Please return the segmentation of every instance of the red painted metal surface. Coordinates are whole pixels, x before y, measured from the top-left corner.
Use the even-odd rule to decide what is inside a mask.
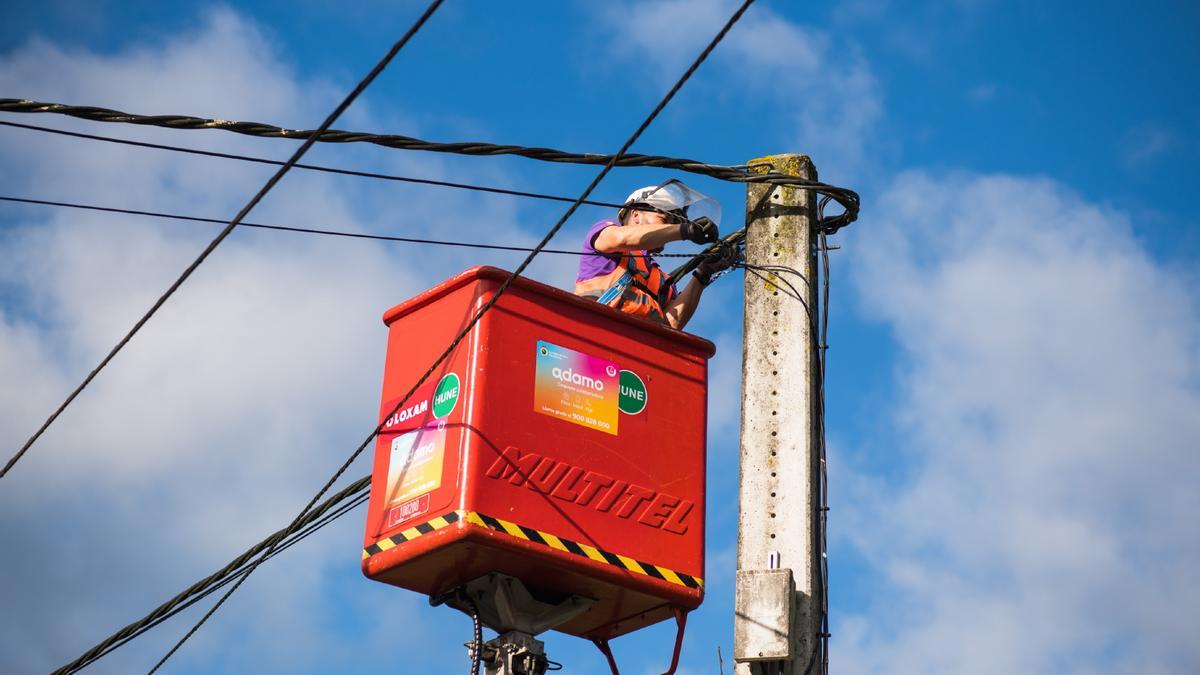
[[[615,311],[556,288],[519,278],[423,387],[392,416],[377,440],[362,571],[370,578],[434,596],[491,571],[513,575],[548,601],[574,593],[597,601],[590,611],[557,629],[572,634],[604,640],[670,617],[674,608],[692,610],[702,602],[704,569],[704,505],[707,362],[715,348],[706,340]],[[477,266],[389,310],[383,319],[390,328],[380,417],[390,414],[396,403],[509,275],[495,268]]]

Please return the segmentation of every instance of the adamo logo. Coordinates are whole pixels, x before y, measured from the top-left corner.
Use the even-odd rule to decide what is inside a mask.
[[[599,392],[604,390],[604,383],[599,380],[576,373],[570,368],[564,370],[555,366],[551,371],[551,376],[561,381],[570,383],[592,389]]]

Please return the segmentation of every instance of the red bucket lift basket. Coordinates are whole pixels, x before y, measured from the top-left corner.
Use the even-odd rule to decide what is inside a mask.
[[[381,410],[387,418],[377,442],[361,569],[368,578],[435,596],[493,571],[511,576],[548,599],[576,594],[595,601],[589,611],[556,628],[564,633],[606,640],[673,616],[672,609],[691,610],[703,600],[707,361],[715,348],[706,340],[630,316],[532,280],[519,277],[419,391],[392,414],[397,402],[481,307],[492,298],[509,273],[496,268],[476,266],[389,310],[383,317],[389,331]]]

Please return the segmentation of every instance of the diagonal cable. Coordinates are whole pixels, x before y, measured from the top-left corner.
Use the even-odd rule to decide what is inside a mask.
[[[395,236],[267,224],[242,221],[238,227],[297,233],[379,241],[519,252],[533,251],[532,247]],[[86,204],[0,195],[0,201],[129,215],[193,222],[224,224],[226,220],[170,213]],[[542,253],[579,256],[595,255],[581,250],[542,249]],[[654,258],[692,258],[695,254],[677,253],[658,253],[649,255]]]
[[[384,421],[402,407],[415,392],[449,356],[485,314],[489,311],[583,202],[644,132],[755,0],[745,0],[728,21],[615,155],[610,156],[609,161],[521,264],[501,285],[494,294],[461,330],[452,342],[399,401],[391,412],[382,416]],[[277,545],[271,545],[214,605],[149,672],[154,672],[206,622],[272,552]],[[307,513],[346,470],[382,429],[382,420],[318,492],[284,531],[286,536],[297,529]]]
[[[96,377],[170,297],[229,235],[234,229],[282,178],[315,142],[318,136],[330,127],[333,123],[376,78],[444,0],[434,0],[419,19],[345,98],[321,124],[317,133],[309,137],[262,187],[217,236],[207,246],[100,362],[14,455],[0,471],[0,478],[4,477],[38,439],[73,401]]]

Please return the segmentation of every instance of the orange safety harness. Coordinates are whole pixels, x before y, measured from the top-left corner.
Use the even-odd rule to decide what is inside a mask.
[[[589,297],[625,313],[642,316],[666,323],[666,308],[677,292],[667,275],[643,253],[626,252],[621,255],[616,267],[612,272],[576,283],[575,294],[585,297]]]

